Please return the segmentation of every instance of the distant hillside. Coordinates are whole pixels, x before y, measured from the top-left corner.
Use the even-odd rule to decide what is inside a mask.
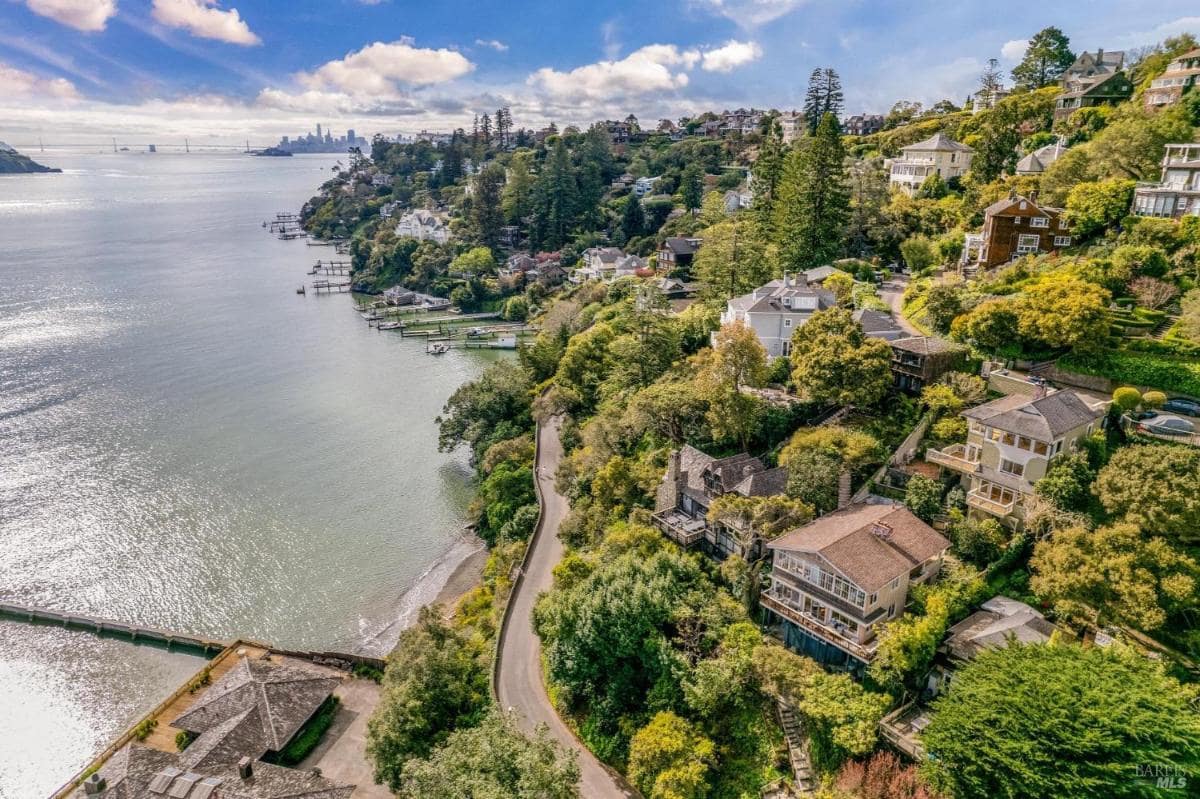
[[[61,172],[61,169],[47,167],[37,163],[0,141],[0,174],[33,173]]]

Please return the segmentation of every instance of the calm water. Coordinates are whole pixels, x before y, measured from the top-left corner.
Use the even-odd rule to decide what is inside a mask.
[[[482,368],[485,353],[426,356],[421,344],[367,328],[346,295],[300,297],[293,292],[311,263],[334,252],[270,237],[260,224],[278,211],[295,210],[330,173],[332,155],[275,159],[230,155],[46,154],[42,161],[65,169],[62,175],[0,176],[0,598],[221,637],[242,635],[287,646],[386,652],[411,610],[433,597],[445,575],[472,545],[459,537],[469,490],[466,461],[438,453],[433,419],[450,392]],[[0,621],[0,798],[43,796],[65,780],[112,736],[198,667],[193,658],[52,629]]]

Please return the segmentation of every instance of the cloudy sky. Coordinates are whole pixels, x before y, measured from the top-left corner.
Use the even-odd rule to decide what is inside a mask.
[[[633,3],[602,0],[146,0],[0,0],[0,141],[86,144],[113,136],[131,142],[197,141],[270,143],[280,135],[303,133],[319,121],[339,132],[353,126],[361,135],[470,127],[472,115],[509,104],[517,126],[578,123],[634,112],[645,121],[738,105],[789,108],[801,103],[807,74],[815,66],[832,66],[841,73],[849,112],[885,112],[897,99],[960,102],[972,90],[987,58],[998,57],[1007,69],[1019,60],[1027,36],[1049,24],[1063,28],[1075,49],[1131,49],[1188,29],[1200,35],[1200,10],[1194,0],[1087,0],[1048,4],[1037,11],[980,0],[916,3],[893,0],[661,0]]]

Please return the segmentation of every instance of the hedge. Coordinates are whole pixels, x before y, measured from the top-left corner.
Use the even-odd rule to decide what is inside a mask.
[[[339,698],[331,694],[286,746],[271,758],[276,764],[289,767],[299,764],[316,748],[324,734],[333,723],[340,703]]]
[[[1183,358],[1152,352],[1122,351],[1108,351],[1089,355],[1071,354],[1062,358],[1058,363],[1061,368],[1089,375],[1106,377],[1118,382],[1155,388],[1171,392],[1200,396],[1200,360]]]
[[[1200,356],[1200,345],[1180,338],[1175,338],[1168,335],[1165,339],[1158,340],[1145,338],[1124,342],[1124,349],[1142,353],[1150,353],[1184,358]]]

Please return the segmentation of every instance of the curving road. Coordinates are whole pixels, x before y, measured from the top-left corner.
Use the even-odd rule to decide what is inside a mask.
[[[639,796],[619,774],[602,764],[577,738],[557,714],[546,692],[541,672],[540,641],[533,627],[533,610],[538,594],[551,588],[553,568],[563,556],[564,548],[557,535],[559,527],[569,508],[567,499],[556,490],[554,480],[563,452],[559,433],[561,420],[539,425],[536,467],[537,491],[542,510],[540,521],[529,546],[523,574],[514,587],[501,629],[494,677],[496,694],[501,708],[518,710],[521,726],[529,733],[538,725],[545,725],[553,737],[566,749],[577,751],[581,773],[581,794],[586,799],[625,799]]]

